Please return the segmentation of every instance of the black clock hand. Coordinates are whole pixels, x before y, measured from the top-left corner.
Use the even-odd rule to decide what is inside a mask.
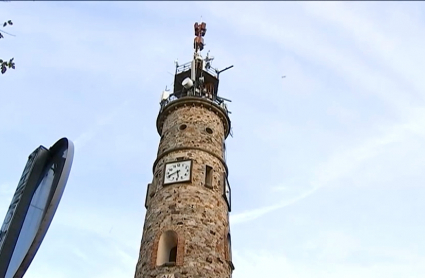
[[[167,174],[167,178],[168,178],[177,173],[177,175],[180,170],[178,170],[174,172],[168,175]]]

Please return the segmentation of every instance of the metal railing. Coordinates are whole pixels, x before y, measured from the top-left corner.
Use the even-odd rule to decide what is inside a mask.
[[[191,67],[191,62],[190,62],[183,64],[176,67],[176,75],[182,72],[188,71]]]
[[[180,65],[176,67],[176,75],[182,72],[183,72],[187,71],[191,69],[191,62],[187,62],[187,63]],[[203,70],[207,72],[212,75],[212,76],[217,77],[217,73],[216,69],[214,69],[210,67],[209,68],[205,67]]]
[[[227,105],[225,104],[223,99],[217,96],[216,98],[212,99],[202,95],[198,94],[192,95],[194,94],[189,94],[191,93],[190,91],[188,95],[187,92],[183,93],[179,91],[172,94],[166,99],[165,99],[160,102],[160,113],[164,110],[166,106],[179,99],[187,97],[198,97],[212,102],[216,104],[227,114],[232,113],[227,109]],[[178,97],[176,95],[176,93],[182,96]]]

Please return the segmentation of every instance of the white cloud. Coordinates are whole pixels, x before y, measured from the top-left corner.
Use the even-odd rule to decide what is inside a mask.
[[[119,116],[127,106],[129,101],[125,101],[119,105],[111,112],[106,115],[101,115],[103,116],[98,117],[96,124],[89,130],[84,132],[77,137],[74,141],[75,146],[78,150],[84,147],[89,142],[94,139],[96,135],[100,130],[100,129],[109,124]]]
[[[320,188],[316,186],[300,194],[296,197],[288,200],[285,200],[277,204],[254,209],[245,211],[240,213],[235,213],[230,216],[231,225],[235,225],[251,221],[263,216],[264,215],[277,210],[296,203],[311,195]]]
[[[308,14],[338,27],[343,32],[347,33],[354,39],[356,47],[370,60],[377,60],[382,64],[382,68],[388,72],[388,69],[393,70],[392,77],[411,90],[423,91],[425,85],[421,77],[420,72],[424,69],[425,55],[423,55],[421,50],[425,42],[422,36],[418,35],[423,31],[417,26],[420,26],[418,15],[414,16],[412,12],[416,9],[415,5],[401,5],[394,9],[387,10],[383,13],[375,10],[367,9],[367,5],[358,5],[358,3],[346,3],[330,2],[323,5],[317,5],[317,3],[311,3],[302,6]],[[377,21],[377,17],[383,19],[383,21]],[[393,35],[397,32],[397,36]],[[405,24],[398,24],[401,22]]]
[[[425,270],[424,264],[425,258],[421,257],[416,257],[414,261],[403,263],[389,263],[383,262],[366,265],[358,265],[354,264],[333,262],[327,263],[320,262],[316,263],[301,261],[296,261],[287,257],[284,252],[279,250],[267,251],[263,250],[257,251],[249,250],[251,251],[235,252],[234,257],[238,264],[235,265],[234,277],[271,277],[275,276],[280,277],[313,278],[335,278],[340,277],[355,278],[359,277],[372,278],[383,278],[388,277],[393,278],[406,277],[419,278]],[[341,250],[337,245],[335,250]]]
[[[357,146],[351,146],[344,150],[336,152],[328,158],[328,160],[313,170],[314,174],[309,182],[310,186],[307,190],[299,184],[284,185],[276,187],[272,187],[271,190],[282,189],[288,190],[298,188],[305,191],[299,192],[291,192],[291,196],[297,196],[287,201],[287,197],[281,202],[276,204],[249,210],[231,215],[231,224],[237,224],[252,221],[262,216],[300,201],[314,193],[320,188],[324,186],[335,186],[335,183],[342,178],[356,176],[357,168],[373,158],[387,151],[390,144],[406,141],[409,137],[420,134],[423,137],[425,129],[423,125],[419,125],[418,122],[425,122],[425,116],[421,117],[414,117],[412,121],[407,123],[393,126],[377,137],[368,138],[364,142]],[[363,179],[359,176],[359,181],[354,184],[361,186],[371,184],[367,183],[362,185]],[[283,192],[286,197],[289,192]],[[337,185],[343,186],[341,183]]]
[[[0,184],[0,196],[3,195],[10,196],[14,193],[16,189],[16,185],[15,185],[12,183],[6,183],[8,182]]]

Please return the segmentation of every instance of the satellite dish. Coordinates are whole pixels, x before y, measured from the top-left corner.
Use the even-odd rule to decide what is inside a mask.
[[[193,86],[193,82],[188,76],[187,78],[183,80],[182,85],[185,89],[189,89]]]

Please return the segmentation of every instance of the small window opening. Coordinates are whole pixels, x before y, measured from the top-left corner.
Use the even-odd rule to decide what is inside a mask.
[[[227,235],[227,257],[228,261],[232,261],[231,245],[231,237],[229,232]]]
[[[176,232],[170,230],[165,232],[161,235],[161,236],[159,241],[157,253],[157,258],[156,265],[160,266],[161,265],[169,263],[176,263],[177,253],[177,249],[178,237]]]
[[[214,131],[210,128],[208,127],[205,129],[208,134],[212,134],[213,132]]]
[[[205,182],[205,186],[211,188],[212,188],[212,180],[213,168],[207,165],[206,167]]]
[[[151,184],[150,182],[147,186],[145,201],[145,207],[147,210],[148,206],[148,202],[149,196],[150,198],[149,192],[151,188]]]
[[[158,169],[155,173],[155,178],[158,179],[161,173],[162,170],[159,166]]]
[[[181,124],[183,125],[180,125],[179,129],[181,130],[185,130],[187,127],[187,125],[185,124]]]
[[[173,247],[170,251],[169,258],[169,262],[176,262],[177,252],[177,246]]]

